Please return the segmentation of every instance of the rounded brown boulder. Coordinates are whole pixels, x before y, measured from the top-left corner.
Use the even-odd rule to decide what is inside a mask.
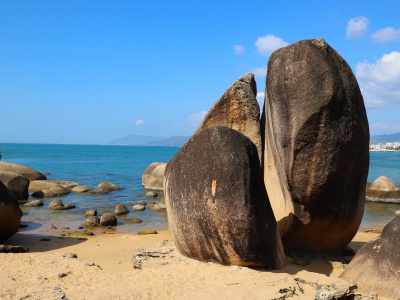
[[[349,281],[357,283],[359,292],[367,294],[373,292],[377,292],[379,296],[391,299],[400,299],[400,258],[399,254],[400,244],[400,216],[397,216],[390,222],[385,227],[382,232],[381,236],[372,240],[360,248],[357,253],[340,277]]]
[[[31,168],[21,165],[13,163],[5,162],[0,162],[0,171],[5,172],[11,172],[16,173],[23,176],[32,181],[33,180],[46,180],[46,177],[41,173]]]
[[[22,213],[19,207],[18,202],[14,195],[10,192],[4,184],[0,180],[0,243],[3,243],[13,235],[19,230],[21,215],[22,217]]]
[[[16,173],[10,172],[0,172],[0,180],[13,194],[17,199],[18,200],[24,200],[28,199],[29,196],[28,189],[30,182],[27,178],[23,176]]]
[[[311,250],[339,250],[344,248],[352,239],[358,230],[364,211],[366,181],[369,167],[369,127],[362,95],[356,79],[351,69],[344,59],[322,39],[300,41],[273,52],[269,59],[265,95],[265,109],[262,121],[265,125],[263,162],[265,183],[285,249],[294,248],[307,248]]]
[[[169,225],[177,249],[185,256],[202,261],[213,262],[228,265],[253,266],[279,268],[283,267],[285,258],[275,219],[268,199],[263,180],[257,148],[248,137],[232,129],[222,126],[215,126],[201,131],[192,137],[168,163],[165,175],[165,196]]]

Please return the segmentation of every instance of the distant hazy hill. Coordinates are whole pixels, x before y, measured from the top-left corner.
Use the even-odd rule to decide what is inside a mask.
[[[397,133],[389,135],[383,134],[385,135],[376,135],[371,137],[370,139],[370,143],[374,144],[383,143],[400,142],[400,132],[398,133]]]
[[[183,146],[190,137],[191,136],[173,136],[162,140],[154,141],[147,143],[146,144],[146,145],[153,146]]]
[[[182,146],[191,136],[173,136],[168,138],[162,137],[151,136],[147,136],[135,135],[133,134],[128,136],[110,141],[108,144],[115,145],[124,145],[147,146]]]

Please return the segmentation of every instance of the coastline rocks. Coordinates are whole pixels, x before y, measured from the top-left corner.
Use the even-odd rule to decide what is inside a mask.
[[[102,188],[110,190],[110,191],[119,190],[122,188],[114,184],[107,182],[101,182],[98,186],[97,188],[102,189]]]
[[[129,219],[123,219],[123,222],[126,223],[131,224],[135,224],[142,223],[142,219],[138,218],[131,218]]]
[[[253,266],[279,268],[283,267],[285,263],[285,258],[275,219],[268,199],[263,180],[257,148],[248,137],[232,129],[222,126],[215,126],[201,131],[192,137],[168,163],[165,175],[165,199],[167,206],[169,225],[175,244],[180,253],[190,258],[207,262],[214,262],[227,265]]]
[[[28,199],[29,196],[28,189],[30,182],[27,178],[23,176],[13,172],[2,172],[1,170],[0,175],[0,180],[10,191],[17,199],[18,200],[24,200]]]
[[[146,184],[150,177],[154,169],[160,165],[164,164],[160,162],[153,162],[146,168],[142,175],[142,182],[143,186],[146,186]]]
[[[400,258],[399,254],[400,242],[400,216],[393,219],[383,230],[381,236],[373,240],[362,246],[340,277],[347,280],[357,283],[358,291],[366,294],[372,292],[378,292],[379,295],[390,299],[396,299],[400,298]]]
[[[46,180],[46,177],[41,173],[31,168],[22,165],[6,162],[0,162],[0,172],[13,172],[25,177],[31,181],[36,180]]]
[[[144,205],[140,204],[136,204],[132,206],[132,210],[135,211],[142,211],[146,209],[146,207]]]
[[[279,229],[285,249],[306,248],[313,250],[333,251],[343,249],[351,240],[357,232],[363,215],[365,199],[365,188],[369,165],[369,128],[364,103],[357,81],[350,68],[343,58],[322,39],[300,41],[277,50],[269,57],[266,85],[263,119],[265,123],[264,156],[264,180]]]
[[[102,215],[100,221],[100,225],[103,226],[107,227],[108,226],[117,226],[117,218],[112,214],[110,213],[106,213]]]
[[[145,196],[150,198],[154,197],[157,197],[158,195],[156,192],[152,191],[148,192],[147,192]]]
[[[79,185],[76,183],[71,181],[49,180],[36,180],[30,182],[29,187],[29,192],[33,197],[40,198],[47,198],[58,197],[66,195],[70,193],[70,188]]]
[[[248,73],[237,80],[231,85],[217,102],[212,106],[195,132],[194,135],[202,130],[218,125],[231,128],[247,136],[257,147],[260,160],[261,162],[262,152],[262,147],[260,123],[260,109],[256,98],[257,92],[256,83],[254,79],[254,74]]]
[[[14,195],[10,192],[4,184],[0,180],[0,243],[3,243],[18,231],[20,226],[20,221],[22,214],[21,210],[18,204],[18,202]]]
[[[99,218],[96,216],[92,215],[88,215],[86,218],[86,223],[84,224],[88,227],[96,227],[100,225],[100,218]]]
[[[129,211],[127,207],[123,204],[117,204],[115,212],[115,215],[125,215],[129,213]]]
[[[64,196],[70,193],[70,190],[62,186],[57,184],[53,184],[50,188],[47,188],[42,190],[36,191],[32,193],[32,196],[38,198],[48,198]]]
[[[400,188],[396,186],[395,182],[389,178],[385,176],[381,176],[375,180],[369,187],[370,190],[374,190],[381,191],[385,192],[398,191],[400,190]]]
[[[145,188],[148,189],[163,190],[163,186],[164,176],[166,164],[164,163],[162,163],[154,168],[154,169],[151,173],[145,185]]]
[[[49,210],[63,210],[75,208],[75,206],[71,204],[64,204],[63,206],[61,199],[56,199],[51,202],[48,207]]]
[[[22,206],[29,207],[39,207],[44,205],[43,201],[41,200],[31,200],[27,202]]]
[[[74,193],[84,193],[88,192],[92,190],[93,189],[89,187],[84,185],[78,185],[74,187],[70,190]]]
[[[156,230],[152,229],[143,229],[137,232],[138,235],[142,235],[153,234],[158,234],[158,232]]]

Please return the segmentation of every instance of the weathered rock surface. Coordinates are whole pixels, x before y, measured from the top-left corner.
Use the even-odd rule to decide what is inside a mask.
[[[86,210],[85,217],[86,218],[89,216],[97,216],[97,210],[95,209],[91,209],[87,211]]]
[[[347,280],[357,283],[359,291],[363,293],[378,292],[379,295],[390,299],[396,299],[400,298],[400,258],[399,254],[400,244],[400,216],[396,216],[383,230],[381,236],[373,240],[362,246],[340,277]]]
[[[166,164],[164,163],[163,163],[154,168],[154,169],[151,173],[145,185],[146,190],[147,189],[151,189],[162,190],[163,188],[164,175],[165,171]]]
[[[23,200],[28,199],[29,196],[28,189],[30,181],[25,177],[16,173],[12,172],[4,172],[0,171],[0,180],[18,200]]]
[[[201,131],[192,137],[168,163],[165,175],[165,195],[169,224],[177,248],[185,256],[202,261],[215,262],[227,265],[262,266],[281,268],[285,263],[285,258],[275,219],[268,199],[263,180],[257,148],[251,140],[239,132],[224,126],[215,126]]]
[[[74,193],[85,193],[92,190],[93,189],[89,187],[84,185],[79,185],[74,187],[70,190]]]
[[[49,204],[48,209],[51,210],[62,210],[71,209],[75,208],[75,206],[71,204],[63,204],[61,199],[55,199]]]
[[[260,109],[256,98],[257,92],[256,83],[254,79],[254,74],[248,73],[237,80],[232,84],[222,96],[211,108],[205,116],[202,122],[197,129],[194,134],[198,133],[202,130],[218,125],[228,127],[240,132],[249,138],[257,147],[260,159],[261,161],[262,149],[262,145],[260,123]]]
[[[0,243],[3,243],[18,231],[20,226],[20,221],[22,213],[18,204],[18,202],[14,195],[10,192],[4,184],[0,180]]]
[[[132,210],[135,211],[142,211],[146,209],[146,207],[144,205],[140,204],[136,204],[132,206]]]
[[[34,180],[46,180],[46,177],[41,173],[31,168],[22,165],[6,162],[0,162],[0,172],[13,172],[25,177],[31,181]]]
[[[31,200],[27,202],[22,206],[29,207],[39,207],[44,205],[43,201],[41,200]]]
[[[86,218],[86,222],[85,225],[89,227],[95,227],[100,225],[100,218],[99,218],[96,216],[92,215],[88,215]]]
[[[108,226],[117,226],[117,219],[114,214],[108,213],[106,213],[101,216],[100,225],[103,226],[107,227]]]
[[[62,187],[67,190],[70,190],[75,187],[80,185],[77,183],[72,181],[56,180],[34,180],[36,181],[31,181],[29,185],[29,193],[34,193],[34,192],[61,186]]]
[[[98,186],[97,188],[102,188],[109,189],[111,191],[115,190],[119,190],[122,188],[114,184],[107,182],[101,182]]]
[[[395,182],[389,178],[385,176],[381,176],[375,180],[369,187],[369,189],[373,190],[389,192],[393,191],[397,191],[400,190],[400,188],[396,186]]]
[[[129,213],[129,209],[123,204],[117,204],[115,212],[115,215],[125,215]]]
[[[322,39],[301,41],[275,51],[269,58],[265,95],[265,109],[263,119],[265,123],[264,157],[264,180],[285,248],[302,247],[318,250],[338,250],[344,248],[351,240],[358,230],[363,214],[365,198],[365,188],[369,165],[369,128],[363,100],[357,81],[350,68],[343,58]]]
[[[142,182],[143,186],[146,186],[146,184],[150,177],[154,169],[160,165],[164,164],[160,162],[153,162],[146,168],[142,175]]]

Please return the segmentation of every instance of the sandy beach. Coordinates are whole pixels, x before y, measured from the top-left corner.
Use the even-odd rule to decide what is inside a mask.
[[[231,266],[222,266],[211,263],[204,263],[185,258],[178,253],[173,245],[171,234],[168,230],[163,230],[154,235],[140,235],[129,233],[108,233],[80,238],[32,235],[28,232],[18,233],[9,240],[6,244],[24,246],[30,249],[28,253],[0,253],[0,299],[66,299],[150,299],[313,299],[317,289],[316,283],[334,282],[346,266],[341,259],[334,257],[321,257],[308,261],[303,258],[294,259],[287,256],[287,265],[281,270],[270,270]],[[356,252],[366,242],[380,235],[373,232],[358,232],[350,245]],[[132,254],[136,257],[135,265],[138,269],[133,269]]]

